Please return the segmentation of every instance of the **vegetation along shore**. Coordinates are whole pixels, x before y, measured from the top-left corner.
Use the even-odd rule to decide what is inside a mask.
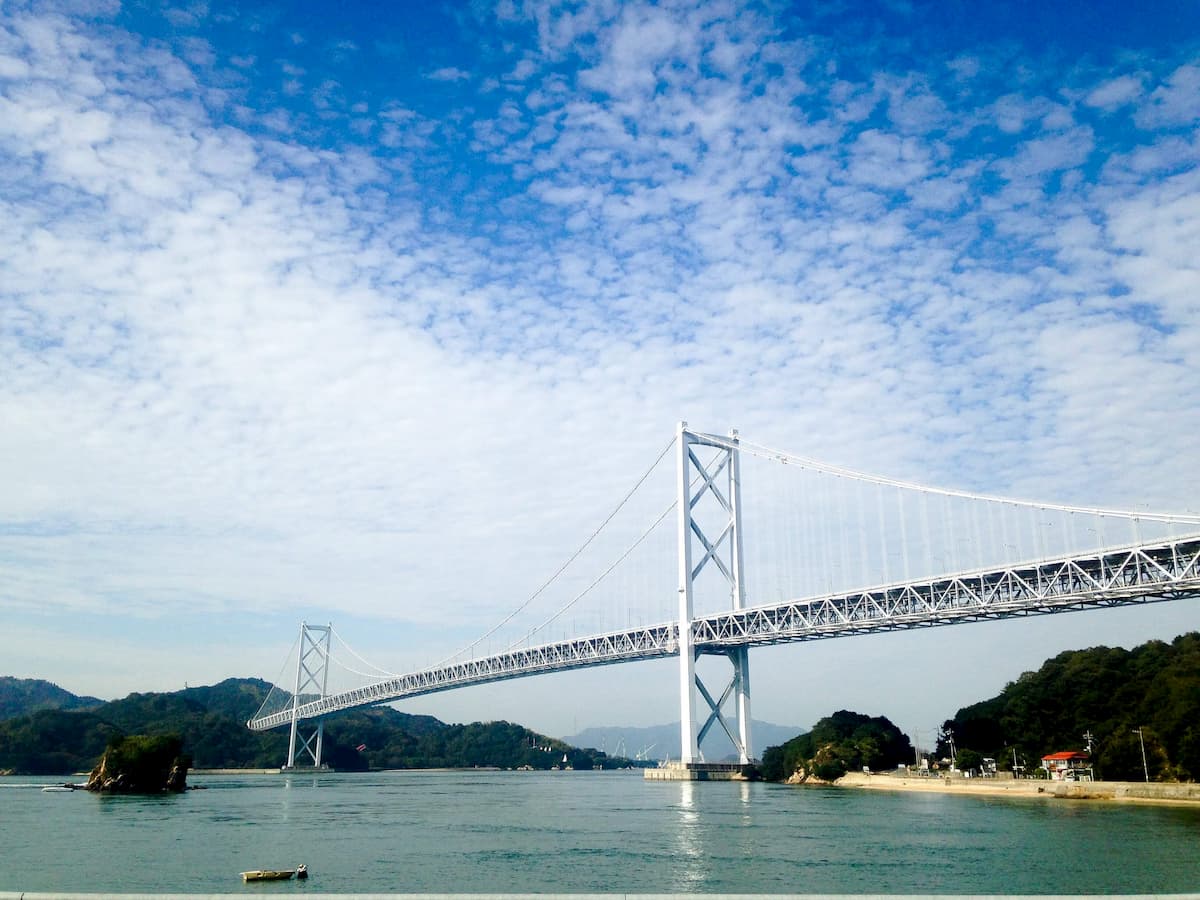
[[[1062,653],[1008,684],[997,696],[963,708],[944,723],[935,747],[919,748],[887,718],[841,710],[819,720],[811,730],[763,751],[759,774],[767,780],[939,792],[1195,802],[1193,791],[1151,789],[1146,785],[1188,785],[1200,778],[1200,633],[1190,632],[1167,642],[1153,640],[1132,649],[1100,647]],[[2,677],[0,681],[0,774],[57,775],[91,771],[106,748],[127,735],[176,736],[193,769],[275,771],[286,755],[287,731],[251,732],[245,726],[272,686],[263,680],[230,678],[218,684],[168,693],[137,693],[109,702],[73,695],[43,681]],[[325,758],[336,770],[353,771],[413,768],[596,769],[648,764],[573,746],[508,721],[449,725],[429,716],[413,716],[385,706],[333,716],[325,727]],[[1055,770],[1054,757],[1069,757],[1076,771]],[[1063,774],[1079,779],[1075,784],[1055,780]],[[984,777],[944,777],[950,772]],[[864,770],[888,775],[861,776]]]
[[[1047,781],[1063,796],[1103,795],[1136,798],[1138,791],[1101,788],[1100,783],[1194,783],[1200,775],[1200,635],[1192,631],[1169,642],[1151,641],[1131,649],[1101,647],[1064,652],[1010,683],[995,697],[963,708],[943,724],[935,748],[916,748],[890,720],[843,710],[820,720],[810,732],[763,752],[762,777],[775,781],[833,783],[850,773],[888,772],[892,786],[916,790],[1024,792],[1047,792]],[[1059,791],[1058,777],[1079,779]],[[1171,795],[1190,802],[1194,795],[1176,791]],[[899,776],[910,767],[917,772],[909,780]],[[1070,769],[1057,768],[1060,760],[1069,758]],[[889,783],[870,780],[870,787],[887,787]]]

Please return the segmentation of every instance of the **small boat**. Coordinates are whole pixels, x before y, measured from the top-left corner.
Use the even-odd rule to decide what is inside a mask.
[[[261,881],[275,881],[290,880],[294,876],[300,879],[307,878],[307,865],[301,864],[296,870],[253,870],[240,873],[244,882]]]
[[[251,870],[240,873],[244,882],[261,881],[273,881],[288,880],[294,877],[295,870]]]
[[[67,785],[52,785],[50,786],[46,786],[42,788],[42,792],[74,792],[74,787]]]

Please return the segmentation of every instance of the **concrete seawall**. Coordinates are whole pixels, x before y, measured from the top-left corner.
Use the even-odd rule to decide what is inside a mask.
[[[187,774],[204,776],[213,775],[225,776],[226,775],[250,775],[273,774],[280,774],[281,768],[191,768]]]
[[[1067,782],[1025,779],[917,777],[908,775],[849,773],[835,783],[839,786],[863,789],[890,790],[985,796],[1004,796],[1057,799],[1100,800],[1119,802],[1164,803],[1200,803],[1200,784],[1191,783],[1125,782]]]
[[[649,781],[746,781],[753,766],[729,763],[684,763],[676,761],[667,763],[656,768],[647,768],[643,770],[643,779]]]

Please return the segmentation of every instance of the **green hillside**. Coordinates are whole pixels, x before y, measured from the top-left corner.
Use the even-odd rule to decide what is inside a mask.
[[[893,769],[897,764],[912,760],[914,751],[908,737],[886,717],[871,717],[851,711],[842,710],[820,720],[811,731],[798,736],[780,746],[767,748],[762,757],[761,774],[766,780],[781,781],[798,774],[805,779],[835,780],[848,772],[866,767],[875,770]]]
[[[0,676],[0,721],[46,709],[61,709],[65,710],[93,708],[102,704],[102,700],[92,697],[81,697],[69,692],[50,682],[39,679],[20,679],[9,676]]]
[[[251,733],[245,725],[271,689],[268,683],[255,679],[228,679],[218,684],[170,693],[136,693],[85,711],[42,710],[0,722],[0,770],[23,774],[67,774],[91,769],[113,736],[133,734],[179,735],[196,768],[276,768],[286,760],[288,729]],[[408,715],[386,706],[340,714],[325,723],[324,760],[336,769],[455,767],[483,766],[548,768],[570,764],[575,769],[626,766],[629,761],[609,757],[597,750],[581,750],[508,722],[448,725],[432,717]]]
[[[1019,758],[1033,769],[1045,753],[1085,749],[1085,732],[1093,735],[1096,776],[1108,780],[1142,780],[1144,776],[1138,728],[1145,745],[1146,763],[1151,779],[1196,780],[1200,775],[1200,633],[1183,634],[1172,642],[1152,641],[1130,650],[1102,647],[1064,652],[1044,663],[1038,671],[1024,674],[995,697],[959,710],[944,726],[952,731],[957,751],[971,750],[995,758],[1002,767],[1011,767],[1014,747]]]

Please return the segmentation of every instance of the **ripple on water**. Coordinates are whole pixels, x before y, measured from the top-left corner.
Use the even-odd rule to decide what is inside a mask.
[[[308,864],[313,874],[307,889],[328,892],[415,892],[842,893],[1123,893],[1187,892],[1200,883],[1200,856],[1194,853],[1200,810],[878,793],[761,785],[650,783],[618,773],[411,773],[298,777],[195,778],[211,789],[174,797],[106,798],[83,794],[42,794],[36,784],[0,778],[3,846],[0,891],[220,892],[240,889],[236,874],[244,869]]]

